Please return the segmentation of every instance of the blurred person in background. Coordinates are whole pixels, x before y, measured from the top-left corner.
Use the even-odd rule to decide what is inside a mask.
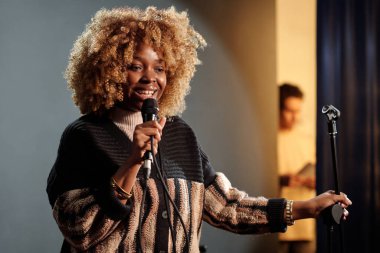
[[[301,130],[299,126],[304,98],[303,92],[295,85],[286,83],[279,86],[280,108],[280,113],[278,139],[278,169],[280,177],[280,195],[284,198],[305,200],[314,197],[316,193],[315,188],[315,145],[312,138]],[[316,228],[314,219],[304,219],[306,220],[297,221],[294,226],[289,227],[286,233],[279,235],[280,245],[280,253],[314,253],[316,249],[315,242],[315,230]]]

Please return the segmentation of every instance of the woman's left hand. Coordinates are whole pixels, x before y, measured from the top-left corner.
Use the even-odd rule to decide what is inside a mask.
[[[294,201],[293,208],[293,217],[296,221],[296,219],[311,218],[316,218],[320,216],[321,211],[328,207],[338,203],[342,206],[343,210],[343,219],[345,220],[349,213],[346,209],[348,206],[352,204],[351,200],[347,196],[347,195],[341,192],[339,196],[332,191],[327,191],[309,200],[303,201]]]

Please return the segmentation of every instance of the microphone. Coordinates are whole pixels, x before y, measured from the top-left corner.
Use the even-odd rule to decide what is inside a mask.
[[[329,121],[330,120],[337,120],[340,116],[340,111],[332,105],[324,105],[322,109],[322,113],[326,115]]]
[[[143,121],[144,122],[155,120],[157,120],[157,114],[159,110],[158,107],[157,102],[154,98],[149,98],[144,100],[141,110]],[[150,136],[150,141],[152,149],[151,151],[146,151],[144,155],[144,161],[142,167],[145,177],[146,181],[149,177],[151,172],[151,165],[153,161],[153,136]]]
[[[334,135],[334,137],[337,133],[336,122],[340,116],[340,111],[332,105],[324,105],[322,109],[322,113],[325,114],[328,120],[328,131],[330,135]],[[337,194],[339,194],[338,192]]]

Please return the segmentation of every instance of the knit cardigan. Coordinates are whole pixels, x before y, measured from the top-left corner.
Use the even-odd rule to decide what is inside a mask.
[[[198,252],[202,219],[214,226],[236,233],[251,234],[286,231],[286,224],[283,218],[285,199],[267,199],[263,197],[249,197],[246,193],[233,188],[227,178],[222,174],[214,171],[206,155],[201,149],[191,128],[179,117],[169,118],[164,128],[157,156],[158,166],[153,166],[151,176],[146,183],[147,191],[142,220],[142,239],[138,235],[138,223],[144,182],[142,172],[138,173],[137,180],[132,191],[133,197],[124,205],[116,197],[109,180],[130,154],[132,142],[110,119],[89,114],[81,117],[66,128],[61,138],[56,161],[49,175],[47,190],[49,201],[53,209],[53,215],[64,237],[64,241],[61,252],[136,252],[140,241],[143,252],[175,252],[182,252],[187,248],[191,252]],[[187,231],[190,245],[186,245],[185,234],[177,214],[173,210],[164,192],[162,184],[157,175],[159,167],[162,169],[170,196],[177,206]],[[174,232],[175,243],[173,243],[169,222]]]

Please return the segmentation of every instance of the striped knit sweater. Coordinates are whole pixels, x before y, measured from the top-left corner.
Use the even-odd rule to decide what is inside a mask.
[[[61,252],[136,252],[139,239],[138,234],[138,221],[143,189],[142,185],[143,175],[139,172],[136,183],[133,188],[133,197],[124,205],[117,199],[110,185],[110,178],[130,154],[132,143],[125,133],[106,117],[97,117],[90,114],[81,117],[66,128],[62,136],[56,161],[49,175],[47,190],[54,217],[64,237],[64,241]],[[283,219],[284,199],[266,199],[262,197],[251,197],[231,186],[227,178],[221,173],[215,173],[205,154],[201,149],[191,128],[180,117],[173,117],[168,120],[163,131],[162,139],[159,145],[158,162],[165,176],[170,196],[178,207],[190,239],[189,252],[198,252],[202,219],[213,226],[237,233],[261,233],[285,231],[286,225]],[[175,252],[183,252],[186,247],[185,234],[178,217],[169,205],[161,184],[157,176],[157,167],[153,166],[151,176],[147,182],[147,194],[143,213],[141,246],[143,252]],[[170,221],[175,231],[175,245],[173,245],[169,227]]]

